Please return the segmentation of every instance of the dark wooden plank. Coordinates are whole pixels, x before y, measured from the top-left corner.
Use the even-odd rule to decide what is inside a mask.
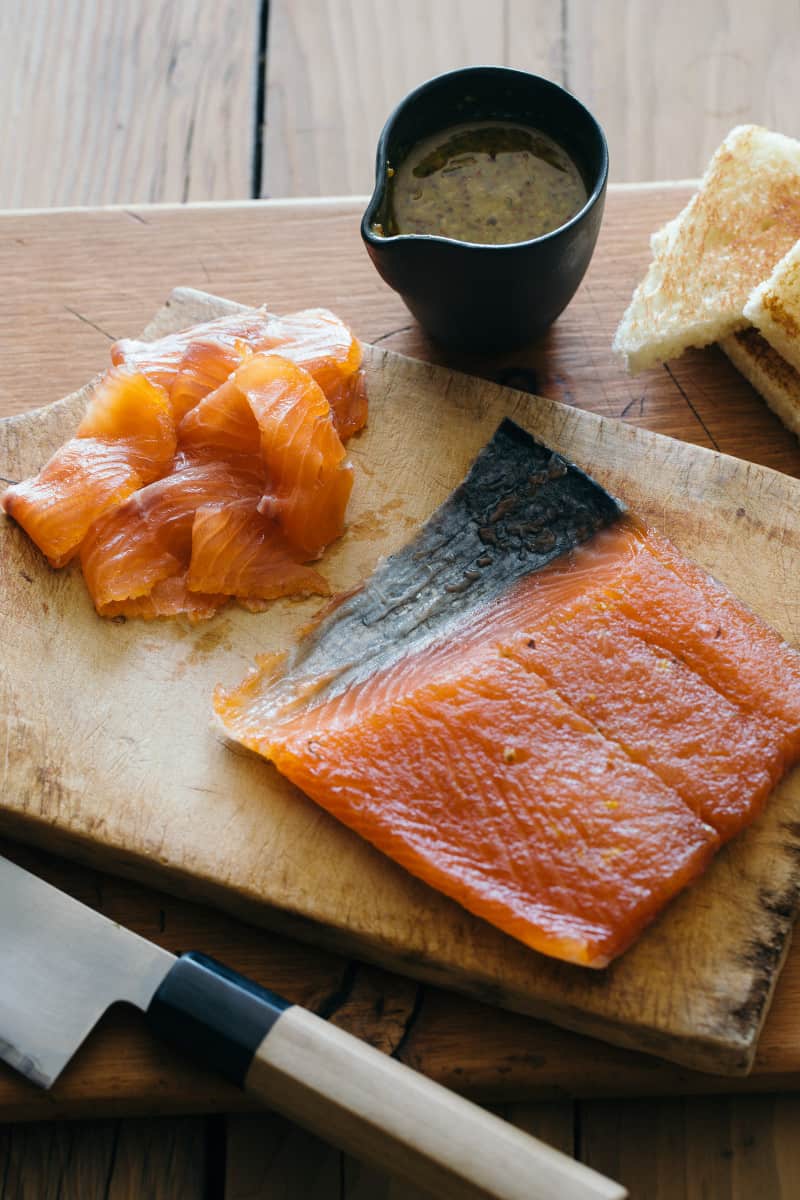
[[[0,1127],[0,1199],[5,1200],[144,1200],[206,1200],[206,1122],[197,1118],[72,1122]]]
[[[344,1200],[342,1189],[342,1155],[337,1149],[291,1122],[274,1114],[229,1117],[227,1121],[226,1164],[224,1200],[327,1200]]]
[[[697,1098],[619,1102],[583,1102],[579,1107],[580,1157],[599,1170],[610,1173],[629,1188],[631,1200],[744,1200],[751,1197],[767,1197],[771,1200],[793,1200],[800,1192],[800,1146],[796,1134],[800,1108],[800,1095],[773,1097],[729,1097],[708,1101]]]

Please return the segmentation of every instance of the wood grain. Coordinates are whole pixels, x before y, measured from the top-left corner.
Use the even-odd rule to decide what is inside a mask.
[[[379,0],[308,0],[300,5],[289,0],[272,0],[269,13],[265,142],[261,194],[265,196],[341,195],[372,190],[375,148],[385,118],[406,93],[431,76],[460,66],[504,60],[505,0],[440,0],[432,5],[422,0],[409,0],[398,13]],[[546,4],[534,3],[533,10],[545,9]]]
[[[421,1191],[338,1151],[330,1145],[279,1117],[270,1115],[232,1117],[228,1121],[225,1200],[273,1200],[301,1196],[306,1200],[329,1200],[333,1197],[349,1200],[428,1200],[430,1193]],[[492,1107],[492,1111],[510,1123],[570,1155],[574,1153],[573,1124],[573,1104],[563,1102],[546,1104],[510,1104]]]
[[[533,954],[410,877],[321,812],[254,756],[236,754],[207,731],[208,698],[216,681],[235,682],[259,652],[282,648],[314,610],[311,602],[276,603],[266,622],[236,610],[189,636],[178,622],[146,626],[97,622],[77,572],[52,573],[16,525],[2,526],[2,603],[14,618],[5,641],[6,794],[1,813],[6,830],[43,845],[216,901],[238,914],[338,949],[349,949],[427,980],[452,986],[511,1008],[701,1068],[735,1073],[748,1067],[780,962],[796,900],[794,820],[800,818],[800,795],[793,777],[779,789],[762,820],[721,854],[711,869],[602,979]],[[350,448],[357,476],[347,536],[325,561],[333,588],[347,591],[444,499],[504,415],[510,415],[598,477],[793,641],[800,641],[796,610],[783,599],[796,539],[796,485],[783,476],[587,413],[368,348],[364,355],[371,398],[370,426]],[[76,425],[87,399],[83,392],[56,406],[3,423],[2,473],[12,478],[32,472]],[[154,322],[152,332],[178,327],[219,310],[197,293],[183,293]],[[353,898],[381,894],[381,910]],[[140,715],[134,737],[130,720],[132,703]],[[74,694],[93,698],[91,706],[73,704]],[[147,671],[133,668],[146,655]]]
[[[226,1161],[224,1200],[291,1200],[295,1197],[311,1200],[343,1200],[341,1183],[343,1171],[341,1151],[286,1119],[275,1114],[229,1117],[226,1123]]]
[[[775,1200],[791,1200],[800,1193],[800,1149],[796,1135],[800,1096],[770,1098],[732,1097],[711,1105],[697,1098],[624,1102],[613,1105],[590,1102],[580,1105],[579,1122],[582,1157],[600,1170],[616,1172],[628,1185],[631,1200],[704,1200],[708,1197],[736,1200],[759,1196]]]
[[[82,1122],[22,1125],[0,1129],[0,1198],[6,1200],[114,1200],[176,1200],[203,1200],[206,1195],[206,1123],[198,1117],[164,1120]]]
[[[258,0],[195,0],[190,4],[166,4],[158,0],[139,0],[134,4],[117,4],[99,0],[12,0],[0,6],[0,105],[5,116],[0,129],[0,206],[6,208],[240,198],[250,195],[253,162],[260,6]]]
[[[542,75],[561,84],[566,85],[569,56],[565,4],[541,3],[531,3],[527,0],[505,0],[504,27],[504,65]]]
[[[657,10],[630,0],[611,0],[599,6],[588,0],[566,0],[562,5],[535,0],[490,0],[482,4],[405,5],[402,20],[389,19],[381,0],[342,4],[319,0],[297,5],[288,0],[271,0],[268,43],[266,129],[261,194],[265,196],[340,195],[371,190],[375,143],[385,119],[406,93],[435,73],[476,63],[498,63],[541,74],[565,85],[590,107],[606,129],[613,182],[698,177],[720,141],[735,124],[753,121],[799,136],[797,62],[800,47],[796,6],[787,0],[769,0],[756,11],[746,0],[712,0],[699,6],[688,0]]]
[[[599,6],[588,0],[565,0],[566,86],[587,104],[604,126],[610,149],[612,181],[694,178],[700,175],[714,150],[735,124],[757,122],[795,137],[800,135],[798,77],[795,69],[800,46],[797,5],[786,0],[768,0],[756,9],[745,0],[709,0],[701,4],[679,0],[667,7],[638,4],[635,0],[608,0]]]

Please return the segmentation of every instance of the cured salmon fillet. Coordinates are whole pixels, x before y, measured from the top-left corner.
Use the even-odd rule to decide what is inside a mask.
[[[437,664],[436,675],[390,701],[379,693],[392,684],[381,677],[276,730],[266,749],[279,770],[327,809],[413,873],[535,949],[579,963],[601,967],[622,951],[671,896],[704,869],[719,843],[714,831],[691,813],[672,789],[604,737],[534,674],[496,648],[465,656],[461,648]]]
[[[216,692],[215,709],[227,734],[266,758],[324,808],[417,876],[535,950],[585,966],[604,967],[630,945],[676,893],[704,870],[721,844],[757,816],[774,784],[800,756],[800,656],[744,606],[661,537],[629,516],[594,483],[506,421],[461,486],[408,547],[380,566],[364,588],[334,609],[287,655],[267,658],[236,690]]]
[[[54,566],[63,566],[78,553],[86,581],[100,615],[156,617],[185,613],[192,620],[206,619],[229,597],[256,611],[278,596],[328,594],[328,583],[307,564],[343,533],[353,474],[341,441],[366,423],[367,407],[359,343],[341,320],[322,308],[279,317],[258,309],[245,310],[154,342],[122,341],[112,346],[112,367],[95,387],[79,429],[34,478],[9,488],[2,499],[5,510],[23,526]]]

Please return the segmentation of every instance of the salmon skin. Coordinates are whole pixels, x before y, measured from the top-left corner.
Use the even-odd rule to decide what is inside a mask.
[[[475,461],[465,480],[404,548],[384,561],[359,590],[339,604],[288,654],[283,677],[269,693],[269,703],[277,711],[295,689],[303,690],[307,683],[320,688],[319,698],[329,698],[446,631],[472,609],[489,602],[514,580],[542,567],[620,517],[625,507],[579,469],[538,442],[511,421],[506,419]]]
[[[225,733],[261,755],[328,811],[412,873],[535,950],[583,966],[603,968],[626,949],[677,893],[704,871],[721,845],[757,817],[777,781],[800,757],[800,656],[731,594],[574,466],[506,420],[463,482],[406,548],[383,563],[359,591],[343,599],[287,654],[266,656],[237,689],[216,692],[215,709]]]

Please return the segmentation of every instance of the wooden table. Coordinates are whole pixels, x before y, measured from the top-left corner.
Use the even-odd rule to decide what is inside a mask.
[[[120,203],[131,211],[97,215],[94,233],[64,254],[62,217],[12,217],[2,223],[3,296],[0,311],[4,366],[0,412],[20,411],[78,386],[102,363],[108,338],[136,330],[174,282],[231,291],[231,255],[239,255],[234,298],[289,306],[315,301],[341,309],[364,337],[417,356],[436,354],[360,258],[353,217],[360,204],[277,206],[262,215],[272,255],[188,236],[179,253],[165,261],[157,240],[180,213],[130,207],[144,202],[236,200],[263,195],[345,194],[369,188],[374,138],[393,102],[428,74],[473,61],[507,62],[564,81],[595,110],[607,129],[615,180],[694,177],[730,125],[751,118],[798,135],[797,17],[788,0],[772,0],[757,14],[742,0],[661,7],[607,0],[601,5],[541,0],[410,0],[399,24],[387,0],[233,0],[174,5],[158,0],[120,6],[85,0],[19,2],[0,12],[0,96],[3,102],[1,204],[6,208]],[[777,1075],[767,1039],[755,1084],[768,1095],[691,1096],[683,1073],[513,1017],[496,1027],[479,1006],[277,941],[264,958],[264,939],[224,916],[22,850],[19,855],[104,910],[179,949],[193,942],[297,990],[310,1004],[344,996],[339,1019],[445,1081],[485,1100],[500,1100],[504,1115],[621,1179],[640,1197],[789,1197],[800,1194],[799,1096],[768,1089],[797,1085],[798,1075]],[[0,1128],[0,1197],[192,1197],[411,1200],[409,1194],[276,1117],[232,1113],[233,1094],[162,1060],[129,1017],[114,1013],[86,1048],[61,1105],[46,1109],[7,1074],[0,1075],[0,1114],[8,1123]],[[721,372],[737,395],[731,369],[716,354],[706,387],[682,397],[681,367],[649,384],[593,390],[593,361],[605,342],[562,323],[540,348],[492,368],[512,383],[800,474],[797,444],[767,416],[750,425],[709,380]],[[286,267],[296,246],[286,229],[311,230],[323,253],[303,281],[288,282]],[[130,248],[128,270],[106,270],[112,286],[101,296],[87,283],[105,252],[105,237]],[[619,1093],[670,1098],[598,1100],[610,1067]],[[661,219],[643,196],[642,231]],[[777,1002],[792,1012],[797,995],[791,980]],[[29,1124],[31,1118],[68,1114],[88,1119]],[[466,1046],[484,1043],[454,1064],[451,1045]],[[336,271],[345,261],[359,263],[353,276]]]

